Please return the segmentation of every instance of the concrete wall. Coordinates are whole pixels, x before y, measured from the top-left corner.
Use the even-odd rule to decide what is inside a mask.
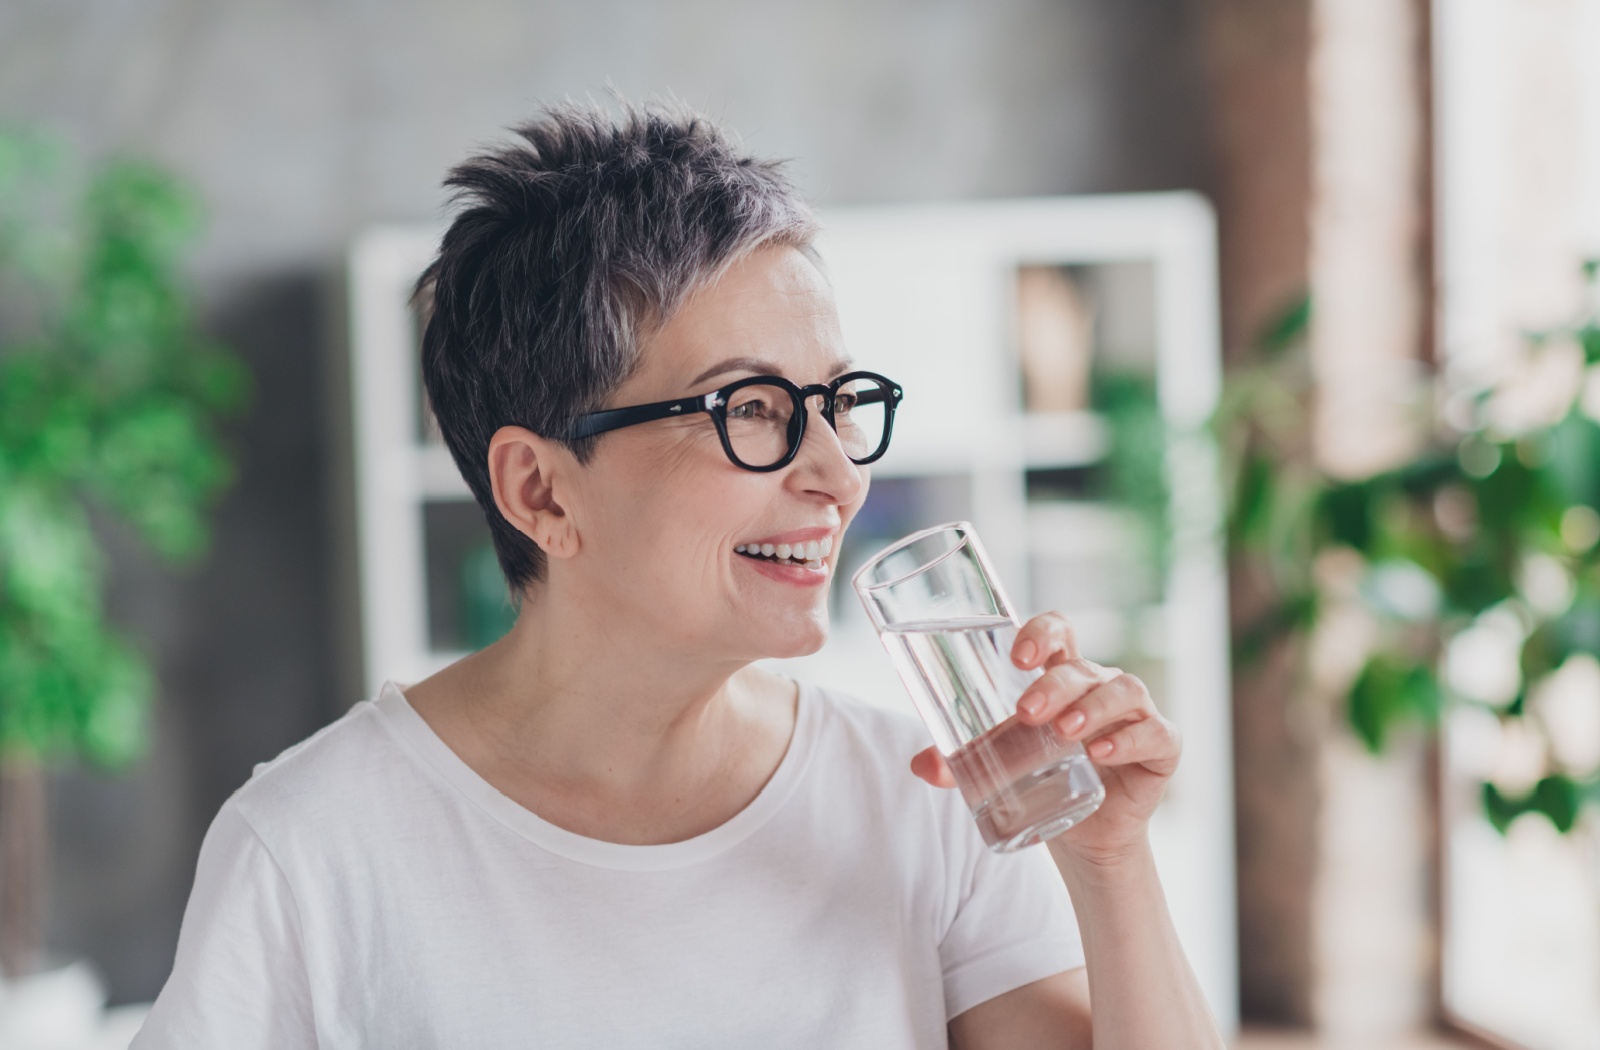
[[[257,763],[311,732],[357,698],[349,675],[348,564],[334,524],[342,485],[324,421],[343,398],[338,275],[345,240],[369,221],[438,219],[443,170],[548,99],[603,94],[609,85],[634,98],[668,91],[723,118],[759,153],[792,157],[797,180],[823,204],[1208,186],[1205,90],[1191,10],[1185,0],[826,0],[805,4],[742,0],[548,2],[376,0],[13,0],[0,6],[0,121],[48,121],[90,154],[128,148],[167,163],[195,183],[211,204],[212,224],[194,259],[197,290],[209,328],[245,353],[258,378],[254,409],[232,432],[241,478],[219,512],[215,556],[199,571],[177,576],[155,566],[113,526],[112,609],[154,651],[162,683],[155,753],[129,776],[65,772],[54,795],[57,848],[53,943],[63,955],[94,958],[120,1001],[153,998],[167,972],[200,838],[216,809]]]

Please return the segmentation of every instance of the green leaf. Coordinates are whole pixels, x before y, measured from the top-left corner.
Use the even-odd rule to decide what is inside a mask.
[[[205,346],[195,356],[188,373],[189,380],[188,387],[201,402],[213,411],[225,415],[235,415],[248,404],[252,389],[252,378],[250,372],[236,356]]]
[[[1591,322],[1578,330],[1578,338],[1584,352],[1586,363],[1593,364],[1600,362],[1600,326]]]
[[[1493,826],[1503,834],[1515,819],[1526,813],[1539,813],[1548,818],[1557,830],[1564,834],[1570,832],[1576,824],[1579,811],[1586,795],[1600,788],[1600,781],[1587,785],[1581,785],[1570,777],[1560,774],[1553,774],[1540,780],[1529,794],[1519,798],[1507,796],[1491,783],[1482,783],[1482,799],[1484,811]]]
[[[0,578],[8,603],[32,615],[44,630],[59,629],[73,622],[98,616],[99,554],[83,511],[78,505],[33,486],[13,486],[0,494]]]
[[[1257,339],[1257,351],[1263,358],[1272,358],[1280,355],[1287,349],[1303,339],[1308,333],[1312,316],[1312,299],[1308,292],[1289,302],[1263,329]]]
[[[1515,582],[1511,563],[1502,552],[1491,545],[1492,539],[1480,533],[1471,545],[1445,564],[1439,573],[1448,605],[1466,616],[1474,616],[1514,594]]]
[[[1593,507],[1600,506],[1600,426],[1581,412],[1575,410],[1570,412],[1546,435],[1542,444],[1542,468],[1564,505],[1583,504]]]
[[[1441,692],[1435,675],[1429,666],[1408,661],[1393,654],[1380,653],[1369,660],[1352,686],[1347,698],[1347,712],[1349,723],[1372,753],[1381,753],[1389,731],[1402,723],[1419,722],[1430,725],[1437,723],[1441,705]]]
[[[1232,529],[1235,545],[1258,546],[1264,544],[1269,533],[1276,482],[1271,461],[1251,450],[1241,468],[1233,507]]]
[[[1577,784],[1569,777],[1555,773],[1540,780],[1531,796],[1531,809],[1542,813],[1549,818],[1558,831],[1568,833],[1575,824],[1580,802],[1580,792]]]
[[[1558,648],[1564,654],[1579,652],[1600,656],[1600,595],[1588,588],[1583,588],[1569,607],[1554,624],[1559,637]]]
[[[93,702],[86,709],[81,730],[83,750],[89,759],[99,765],[110,768],[125,767],[145,752],[148,735],[148,715],[153,686],[150,670],[147,663],[136,651],[117,640],[111,638],[102,658]]]
[[[1504,835],[1513,821],[1525,811],[1524,803],[1519,800],[1513,800],[1502,794],[1493,783],[1483,782],[1481,786],[1481,802],[1486,817],[1497,831]]]
[[[1313,590],[1305,590],[1286,596],[1233,636],[1233,661],[1240,666],[1250,666],[1257,662],[1273,645],[1294,633],[1306,630],[1315,622],[1319,608],[1318,594]]]
[[[1333,485],[1323,495],[1318,508],[1332,542],[1347,545],[1365,554],[1372,553],[1374,537],[1373,510],[1373,487],[1368,481]]]
[[[1568,637],[1559,622],[1547,621],[1536,628],[1525,640],[1520,657],[1521,670],[1524,682],[1532,683],[1559,668],[1571,653]]]
[[[187,188],[162,170],[141,161],[126,158],[111,162],[92,180],[83,207],[100,245],[109,252],[126,252],[130,258],[145,258],[167,264],[175,261],[178,250],[199,231],[201,215],[197,200]]]

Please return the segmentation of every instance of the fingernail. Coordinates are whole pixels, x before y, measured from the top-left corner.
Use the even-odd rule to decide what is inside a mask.
[[[1029,695],[1019,701],[1019,709],[1024,713],[1032,717],[1038,717],[1043,711],[1045,704],[1043,699],[1035,695]]]
[[[1031,641],[1024,641],[1018,648],[1016,652],[1016,658],[1022,664],[1027,665],[1031,665],[1037,657],[1038,650],[1036,645]]]
[[[1112,741],[1108,740],[1099,740],[1089,746],[1088,751],[1091,755],[1098,758],[1102,758],[1111,754],[1114,749],[1114,745]]]
[[[1068,716],[1063,724],[1063,728],[1069,735],[1074,734],[1083,728],[1086,721],[1086,717],[1084,713],[1080,711],[1075,711]]]

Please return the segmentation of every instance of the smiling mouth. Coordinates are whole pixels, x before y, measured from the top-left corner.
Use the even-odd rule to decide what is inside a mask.
[[[824,567],[824,560],[832,550],[833,544],[832,537],[825,537],[821,540],[795,544],[740,544],[735,547],[736,553],[748,558],[780,564],[799,566],[818,571]]]

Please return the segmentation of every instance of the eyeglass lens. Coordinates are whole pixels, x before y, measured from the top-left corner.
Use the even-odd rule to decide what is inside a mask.
[[[789,452],[795,403],[787,390],[776,386],[756,384],[740,388],[731,395],[726,408],[725,423],[729,443],[736,457],[745,464],[756,467],[766,467],[781,461]],[[861,378],[842,385],[835,396],[833,423],[844,451],[852,459],[863,459],[877,451],[882,441],[887,423],[890,401],[888,389],[876,381]]]

